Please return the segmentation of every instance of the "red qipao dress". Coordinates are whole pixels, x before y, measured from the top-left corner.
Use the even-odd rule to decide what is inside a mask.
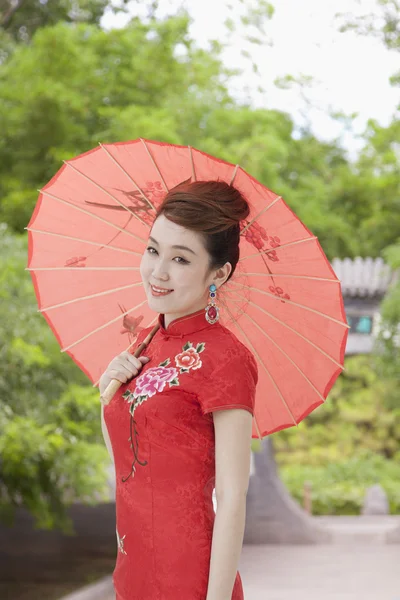
[[[226,328],[219,323],[208,324],[204,309],[177,319],[164,329],[164,315],[159,315],[160,328],[143,354],[151,358],[137,377],[122,385],[103,412],[114,454],[116,478],[116,530],[118,545],[116,565],[113,576],[117,600],[206,600],[208,584],[214,517],[212,495],[215,484],[215,438],[212,411],[240,408],[253,414],[257,377],[257,364],[251,352]],[[243,600],[242,581],[237,571],[231,600]],[[140,331],[138,345],[152,328]]]

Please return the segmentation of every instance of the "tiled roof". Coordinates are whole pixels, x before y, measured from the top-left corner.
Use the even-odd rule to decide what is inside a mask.
[[[347,258],[343,259],[334,258],[331,265],[338,278],[341,282],[343,296],[362,297],[383,296],[386,292],[389,286],[393,285],[400,280],[400,270],[394,271],[380,258],[375,259],[357,257],[354,259]]]

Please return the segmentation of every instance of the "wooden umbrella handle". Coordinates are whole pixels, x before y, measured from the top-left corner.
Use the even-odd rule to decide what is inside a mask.
[[[115,394],[118,390],[122,383],[116,379],[112,379],[104,391],[100,396],[100,400],[103,404],[108,405]],[[159,322],[151,331],[143,341],[137,348],[132,356],[139,357],[142,352],[148,345],[160,327]]]

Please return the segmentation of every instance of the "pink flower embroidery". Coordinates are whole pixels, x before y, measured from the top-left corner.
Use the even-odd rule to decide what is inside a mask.
[[[175,361],[178,368],[168,366],[171,360],[168,358],[155,367],[150,368],[135,379],[135,387],[134,391],[127,389],[122,396],[130,405],[130,412],[132,416],[138,406],[158,392],[162,392],[167,384],[171,387],[179,385],[179,374],[186,373],[193,369],[198,369],[203,365],[198,354],[203,351],[205,347],[205,342],[200,343],[194,348],[191,342],[187,342],[182,348],[182,352],[175,357]]]
[[[135,388],[133,392],[128,389],[121,396],[127,401],[130,406],[129,410],[131,417],[131,434],[129,439],[134,455],[134,460],[132,464],[131,471],[127,477],[122,479],[124,483],[134,474],[136,461],[143,466],[147,465],[147,461],[142,462],[137,458],[138,446],[137,433],[134,419],[133,419],[136,408],[158,392],[162,392],[167,384],[171,387],[179,385],[179,374],[190,372],[190,369],[198,369],[203,365],[198,353],[205,351],[205,342],[200,343],[194,348],[192,342],[186,342],[183,347],[182,352],[175,356],[176,365],[179,369],[179,373],[176,367],[169,367],[170,359],[168,358],[155,367],[150,368],[141,374],[135,381]],[[136,446],[134,449],[134,438],[134,437]]]
[[[178,373],[177,369],[174,367],[159,366],[151,368],[141,375],[136,380],[136,386],[132,397],[137,398],[141,396],[151,397],[158,392],[162,392],[164,389],[166,384],[172,382],[177,377]]]

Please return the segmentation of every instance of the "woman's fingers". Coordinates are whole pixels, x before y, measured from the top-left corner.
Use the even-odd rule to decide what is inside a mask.
[[[137,370],[141,369],[143,365],[143,362],[148,362],[149,358],[144,356],[138,357],[132,356],[129,352],[125,351],[126,352],[123,352],[121,356],[122,356],[127,360],[128,364],[130,364],[134,366]]]
[[[122,383],[126,383],[130,378],[137,376],[144,364],[145,364],[150,360],[148,357],[142,356],[138,358],[131,355],[128,351],[124,351],[112,360],[104,374],[112,379],[116,379]]]

